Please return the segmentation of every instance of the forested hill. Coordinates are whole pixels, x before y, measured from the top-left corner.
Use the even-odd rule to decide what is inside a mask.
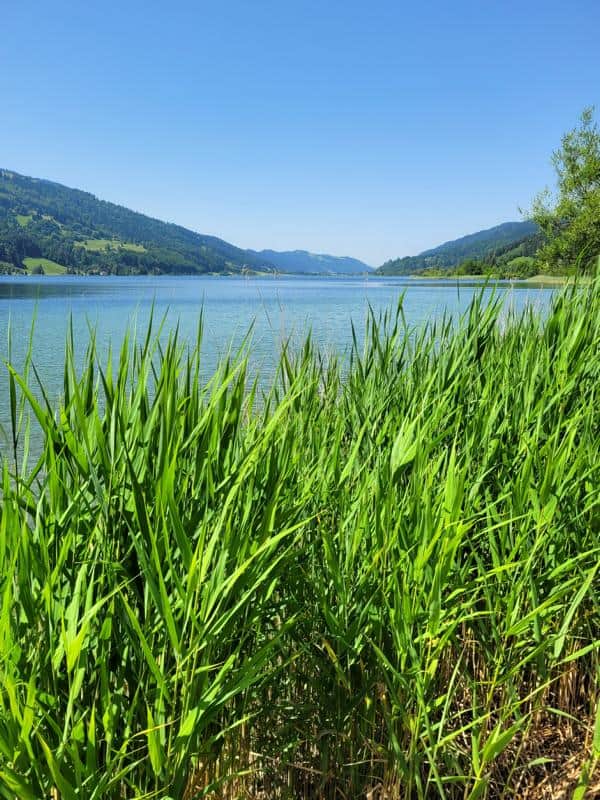
[[[414,273],[430,269],[437,270],[450,269],[469,259],[490,263],[494,263],[498,259],[508,259],[520,256],[528,256],[533,254],[539,245],[539,229],[534,223],[527,221],[509,222],[459,238],[423,252],[416,256],[410,256],[389,261],[379,268],[378,273],[389,275]]]
[[[328,274],[361,274],[373,271],[373,268],[360,260],[348,257],[340,257],[323,254],[316,254],[302,250],[284,251],[263,250],[261,251],[248,251],[258,258],[275,265],[278,271],[296,273]]]
[[[0,271],[7,272],[18,270],[57,273],[68,271],[91,273],[113,273],[117,274],[164,273],[193,274],[211,272],[239,272],[245,269],[274,269],[263,258],[259,258],[218,238],[199,234],[180,226],[160,221],[112,203],[100,200],[91,194],[52,182],[23,176],[0,168]]]

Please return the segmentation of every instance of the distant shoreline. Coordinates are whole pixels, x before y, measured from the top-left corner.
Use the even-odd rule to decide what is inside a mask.
[[[408,276],[415,279],[438,280],[477,281],[482,283],[487,282],[494,283],[499,281],[520,284],[530,284],[551,286],[558,285],[562,285],[573,282],[578,281],[582,283],[590,283],[592,279],[590,276],[566,276],[540,274],[526,278],[503,278],[498,276],[484,275],[425,275],[413,274]]]
[[[244,273],[228,272],[182,273],[148,273],[126,274],[83,272],[55,273],[14,272],[8,273],[0,273],[0,277],[45,278],[130,278],[164,277],[211,278],[263,278],[350,279],[376,280],[393,278],[433,281],[441,281],[476,282],[481,284],[499,282],[533,286],[558,286],[577,281],[584,284],[591,283],[591,276],[566,276],[539,274],[528,278],[506,278],[488,275],[467,275],[421,274],[389,275],[373,273],[330,273],[282,272],[278,273],[268,272],[249,271]]]

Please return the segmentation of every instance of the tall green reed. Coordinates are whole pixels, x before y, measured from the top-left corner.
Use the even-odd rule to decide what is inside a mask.
[[[600,289],[597,283],[564,291],[543,320],[532,312],[502,321],[502,304],[475,299],[462,321],[445,319],[420,331],[408,331],[400,309],[369,321],[362,344],[357,332],[349,363],[319,355],[309,338],[299,352],[283,347],[277,381],[268,391],[250,377],[243,352],[225,359],[208,383],[201,379],[200,343],[184,349],[175,331],[165,344],[150,331],[140,347],[126,340],[117,359],[98,364],[92,336],[84,368],[76,369],[72,339],[67,343],[61,407],[32,389],[33,359],[26,377],[9,368],[14,437],[27,438],[26,408],[43,431],[44,449],[38,460],[4,458],[0,531],[0,792],[5,798],[57,796],[69,798],[245,796],[294,797],[499,797],[543,765],[534,746],[541,719],[578,728],[593,723],[598,701],[600,477]],[[584,774],[589,778],[600,748],[597,733]]]

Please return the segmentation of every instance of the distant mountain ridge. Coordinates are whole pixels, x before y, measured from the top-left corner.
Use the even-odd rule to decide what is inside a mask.
[[[508,222],[449,241],[416,255],[391,260],[382,265],[376,272],[383,275],[409,274],[428,269],[448,269],[457,266],[467,259],[475,259],[483,261],[491,261],[518,246],[524,251],[528,250],[527,243],[539,237],[539,230],[536,224],[529,221]]]
[[[247,250],[255,258],[264,259],[266,263],[274,264],[277,269],[282,272],[316,274],[361,274],[373,271],[373,267],[355,258],[334,256],[326,254],[317,254],[302,250],[286,251],[266,250],[259,251]]]

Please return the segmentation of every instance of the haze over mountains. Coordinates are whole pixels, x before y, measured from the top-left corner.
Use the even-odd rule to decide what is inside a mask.
[[[134,274],[157,273],[188,274],[263,272],[282,272],[312,274],[366,274],[374,269],[358,259],[311,253],[307,251],[244,250],[217,237],[200,234],[175,224],[164,222],[115,204],[98,199],[92,194],[53,182],[24,176],[6,169],[0,169],[0,272],[24,272],[104,274]],[[491,259],[516,250],[525,251],[536,237],[537,227],[529,222],[509,222],[444,244],[415,256],[387,261],[376,273],[385,275],[409,274],[430,268],[442,269],[451,268],[467,258]]]
[[[273,264],[281,271],[295,273],[310,273],[351,274],[361,274],[372,271],[373,267],[360,260],[349,257],[340,257],[323,254],[315,254],[304,250],[284,251],[283,252],[271,250],[254,251],[250,250],[249,253],[258,258],[264,258],[266,262]]]

